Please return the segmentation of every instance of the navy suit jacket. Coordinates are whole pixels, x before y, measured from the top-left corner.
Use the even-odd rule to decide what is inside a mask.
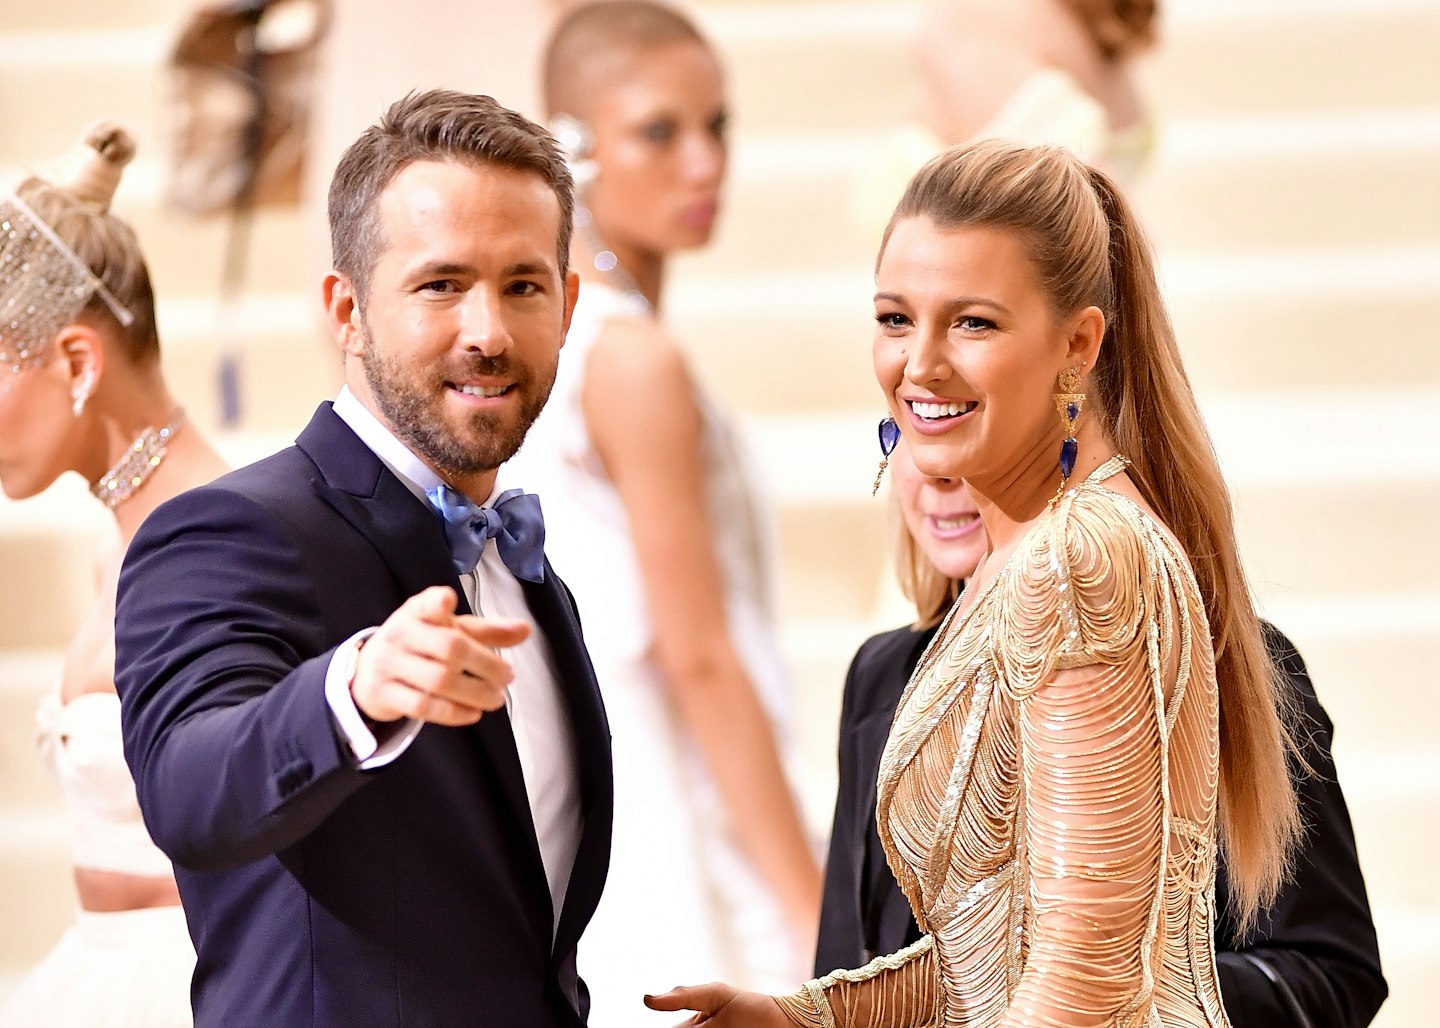
[[[449,1026],[577,1028],[587,1021],[588,997],[576,971],[576,944],[598,901],[608,867],[613,801],[608,727],[571,596],[547,564],[543,584],[521,583],[531,612],[549,641],[570,719],[581,792],[583,828],[557,931],[514,740],[503,708],[466,729],[427,725],[392,764],[362,772],[335,726],[323,692],[326,670],[335,647],[363,628],[380,624],[409,597],[431,585],[450,585],[465,602],[437,519],[324,403],[293,447],[167,502],[149,517],[129,549],[120,579],[116,626],[116,662],[126,751],[148,829],[173,862],[198,958],[191,991],[197,1026]]]
[[[1250,938],[1239,938],[1229,906],[1224,864],[1220,863],[1216,887],[1218,965],[1224,1006],[1234,1028],[1359,1028],[1368,1024],[1388,994],[1351,825],[1330,752],[1332,727],[1293,643],[1272,626],[1265,625],[1267,648],[1301,703],[1303,755],[1315,774],[1299,776],[1300,805],[1308,830],[1292,879],[1286,882],[1274,906]],[[838,968],[857,968],[876,956],[897,951],[921,937],[908,903],[891,873],[875,826],[879,764],[893,716],[911,674],[934,632],[904,628],[870,638],[857,653],[846,680],[839,738],[839,785],[825,883],[815,970],[817,977]]]

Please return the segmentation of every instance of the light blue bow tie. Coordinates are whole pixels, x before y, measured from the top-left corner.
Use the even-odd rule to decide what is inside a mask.
[[[443,484],[426,491],[426,495],[441,517],[445,535],[457,574],[464,575],[475,571],[488,539],[494,537],[502,561],[516,577],[537,583],[544,581],[544,523],[538,496],[513,488],[502,493],[491,508],[480,507],[448,485]]]

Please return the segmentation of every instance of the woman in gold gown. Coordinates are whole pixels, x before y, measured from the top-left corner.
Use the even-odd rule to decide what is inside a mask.
[[[991,549],[919,665],[900,703],[881,764],[877,822],[887,857],[926,935],[907,950],[809,982],[791,996],[769,997],[717,985],[678,989],[646,1001],[661,1009],[699,1010],[692,1024],[764,1026],[1224,1026],[1213,955],[1213,885],[1217,849],[1225,847],[1237,903],[1249,919],[1274,892],[1299,826],[1285,761],[1287,738],[1258,623],[1237,558],[1229,499],[1185,376],[1138,224],[1112,181],[1063,150],[990,141],[941,154],[913,178],[886,232],[877,268],[875,370],[913,462],[925,475],[965,479],[984,519]]]

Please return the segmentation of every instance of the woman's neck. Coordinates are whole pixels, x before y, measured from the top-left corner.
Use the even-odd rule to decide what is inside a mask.
[[[185,491],[207,483],[225,472],[229,468],[196,427],[187,422],[174,435],[161,462],[135,492],[112,510],[123,542],[127,546],[147,516],[163,503]]]
[[[621,239],[609,239],[593,227],[579,237],[576,248],[578,269],[582,280],[605,283],[624,292],[632,289],[640,294],[654,311],[659,311],[665,270],[665,257],[657,252],[625,242]],[[614,265],[607,268],[608,260],[597,261],[597,257],[606,252],[614,256]]]
[[[165,501],[186,490],[211,480],[226,469],[220,457],[194,426],[183,420],[163,442],[164,452],[147,473],[142,470],[143,481],[110,508],[123,540],[127,545],[147,515]],[[90,458],[78,470],[93,487],[98,480],[120,466],[140,441],[174,423],[181,410],[162,383],[120,391],[125,399],[99,414],[97,432],[102,442],[90,449]]]
[[[1060,489],[1059,457],[1063,435],[1057,420],[1054,430],[1035,442],[1003,471],[995,475],[966,478],[966,484],[975,500],[990,541],[990,554],[1008,556],[1033,522],[1041,516]],[[1086,417],[1077,429],[1078,454],[1068,485],[1072,488],[1117,452],[1093,417]],[[986,564],[994,567],[993,561],[987,559]]]

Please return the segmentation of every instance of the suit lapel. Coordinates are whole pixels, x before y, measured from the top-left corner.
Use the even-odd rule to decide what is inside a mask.
[[[296,443],[321,473],[312,484],[318,495],[373,544],[393,576],[400,596],[407,597],[435,584],[454,588],[466,613],[470,610],[452,563],[439,520],[379,459],[332,410],[329,403],[322,404]],[[608,870],[613,813],[613,784],[609,729],[594,671],[586,652],[572,598],[547,562],[542,583],[520,582],[530,611],[545,634],[555,663],[555,672],[570,715],[580,781],[582,830],[555,941],[557,954],[571,950],[597,904]],[[520,763],[508,716],[503,709],[483,717],[474,731],[518,827],[521,847],[534,873],[529,884],[547,918],[554,917]]]
[[[856,741],[862,748],[862,766],[866,768],[862,815],[856,821],[861,827],[859,837],[854,841],[864,855],[862,877],[865,902],[862,914],[862,937],[867,948],[874,943],[882,953],[898,949],[919,937],[908,899],[898,885],[878,836],[876,827],[879,766],[894,715],[916,665],[937,629],[933,628],[916,634],[903,629],[895,645],[885,645],[872,666],[870,679],[873,683],[866,700],[870,710],[860,727],[863,733]]]
[[[296,442],[323,476],[312,483],[317,494],[373,545],[393,575],[400,595],[407,598],[433,585],[450,585],[464,603],[463,592],[450,560],[441,524],[429,507],[409,490],[332,410],[328,402],[322,405]]]
[[[608,870],[613,813],[613,777],[610,748],[610,733],[599,689],[583,640],[572,597],[546,561],[544,582],[539,583],[521,582],[530,611],[547,638],[554,661],[556,678],[567,705],[576,753],[576,769],[580,784],[582,828],[575,860],[555,938],[555,952],[565,953],[577,943],[582,929],[596,909]]]
[[[537,915],[537,928],[540,939],[551,937],[554,925],[553,902],[550,892],[512,728],[506,707],[482,715],[474,731],[512,815],[516,826],[515,843],[522,852],[526,869],[526,884],[532,900],[531,908]]]
[[[329,402],[322,404],[296,442],[323,476],[312,483],[316,493],[374,546],[393,576],[400,596],[407,598],[431,586],[447,585],[456,591],[462,613],[472,612],[451,560],[442,526],[430,507],[407,488],[333,411]],[[553,912],[509,715],[502,709],[484,716],[473,732],[516,824],[524,861],[533,871],[530,884],[545,915],[544,937],[551,933]]]

